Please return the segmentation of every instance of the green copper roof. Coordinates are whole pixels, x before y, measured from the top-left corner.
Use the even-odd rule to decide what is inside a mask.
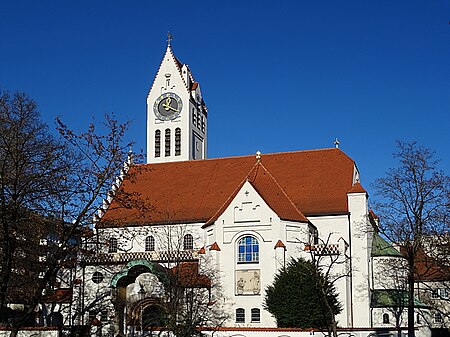
[[[380,236],[376,233],[373,236],[372,246],[372,250],[371,255],[374,256],[401,256],[400,252],[397,250],[390,244]]]
[[[394,307],[408,307],[408,292],[405,290],[389,289],[391,290],[373,290],[371,298],[371,308]],[[416,298],[414,300],[414,306],[417,308],[425,308],[428,306]]]
[[[129,262],[123,270],[114,275],[111,281],[111,287],[116,288],[118,284],[119,280],[129,278],[134,280],[137,275],[129,275],[130,270],[134,267],[139,267],[144,268],[146,272],[150,272],[157,276],[160,281],[164,284],[168,284],[168,276],[157,263],[141,259],[139,260],[134,260]]]

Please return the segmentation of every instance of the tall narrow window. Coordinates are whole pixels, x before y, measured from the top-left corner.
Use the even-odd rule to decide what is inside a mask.
[[[171,137],[171,133],[170,129],[166,129],[165,132],[165,157],[170,156],[170,147]]]
[[[154,251],[155,249],[155,240],[153,236],[147,236],[145,242],[145,251]]]
[[[251,311],[251,322],[255,322],[253,323],[259,322],[261,321],[260,314],[260,309],[258,308],[252,308]]]
[[[245,323],[245,309],[241,308],[237,308],[236,311],[236,318],[235,316],[236,323]]]
[[[193,236],[191,234],[187,234],[184,236],[183,245],[183,249],[186,250],[192,250],[193,248]]]
[[[192,108],[192,121],[194,126],[196,126],[196,122],[197,122],[196,112],[194,108]]]
[[[258,263],[259,261],[259,245],[258,241],[255,237],[251,236],[244,236],[239,240],[238,245],[238,262],[249,262]]]
[[[433,289],[431,294],[431,298],[434,299],[438,299],[439,297],[439,289]]]
[[[434,313],[433,317],[434,323],[442,323],[443,321],[443,319],[441,313]]]
[[[110,238],[109,241],[109,253],[113,253],[117,252],[118,248],[118,242],[116,238]]]
[[[382,317],[383,320],[383,324],[389,324],[389,315],[390,314],[384,313]]]
[[[180,128],[176,128],[175,133],[175,154],[176,156],[180,156],[181,154],[181,130]]]
[[[203,114],[201,117],[201,129],[204,134],[205,131],[205,118]]]
[[[160,157],[161,151],[161,132],[160,130],[156,130],[155,133],[155,157]]]
[[[201,126],[201,114],[199,111],[197,114],[197,126],[200,130]]]

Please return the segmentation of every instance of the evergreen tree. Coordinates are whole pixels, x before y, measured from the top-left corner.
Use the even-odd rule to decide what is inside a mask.
[[[313,328],[330,330],[334,320],[328,308],[332,308],[333,315],[337,314],[341,311],[341,307],[337,299],[336,291],[333,285],[327,280],[313,263],[300,258],[290,260],[286,268],[282,269],[275,277],[273,284],[267,287],[264,302],[264,308],[270,312],[276,319],[278,327]]]

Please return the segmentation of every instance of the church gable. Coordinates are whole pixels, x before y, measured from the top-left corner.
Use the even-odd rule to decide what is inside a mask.
[[[175,57],[169,44],[159,67],[158,71],[154,79],[153,83],[149,92],[149,100],[153,91],[159,94],[164,90],[173,90],[176,88],[180,91],[182,86],[187,93],[189,76],[183,76],[182,69],[186,67]],[[186,69],[184,70],[186,73]]]
[[[237,226],[244,226],[247,224],[255,225],[255,223],[266,223],[271,222],[273,218],[277,217],[276,214],[258,193],[250,183],[248,180],[242,186],[228,207],[220,217],[218,220],[223,220],[228,224],[234,224]]]

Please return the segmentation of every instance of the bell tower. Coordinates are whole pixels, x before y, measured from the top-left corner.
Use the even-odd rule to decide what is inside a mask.
[[[180,62],[175,56],[172,50],[171,44],[172,36],[168,33],[167,48],[147,97],[147,163],[169,162],[202,159],[206,159],[207,147],[207,109],[202,97],[199,83],[195,81],[188,65]]]

